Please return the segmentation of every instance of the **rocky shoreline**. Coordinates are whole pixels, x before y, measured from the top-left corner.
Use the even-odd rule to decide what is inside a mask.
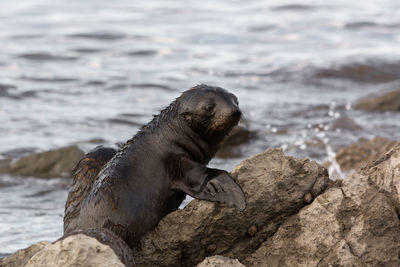
[[[111,266],[221,266],[228,264],[235,266],[359,266],[399,266],[400,224],[399,218],[400,204],[400,144],[378,138],[371,141],[361,141],[359,145],[364,149],[362,153],[370,161],[343,179],[334,182],[330,180],[326,169],[314,161],[286,156],[281,149],[269,149],[244,161],[236,167],[232,174],[245,191],[249,206],[242,212],[238,212],[233,208],[205,201],[193,200],[184,209],[171,213],[162,220],[156,228],[145,236],[132,254],[125,244],[110,232],[101,230],[83,231],[60,239],[52,243],[41,242],[0,260],[0,266],[64,266],[81,265]],[[371,149],[373,156],[365,152],[369,143],[389,150],[379,153]],[[383,142],[388,146],[375,145]]]
[[[231,174],[243,188],[248,202],[247,208],[241,212],[223,205],[205,201],[193,200],[184,209],[173,212],[161,220],[157,227],[143,238],[132,252],[122,240],[107,230],[95,229],[75,232],[52,243],[40,242],[0,260],[0,266],[218,266],[400,266],[400,142],[379,137],[369,140],[363,139],[356,143],[338,150],[335,160],[346,175],[338,180],[330,179],[326,168],[314,161],[287,156],[281,149],[269,149],[245,160],[237,166]],[[30,155],[16,160],[0,160],[0,173],[8,173],[46,178],[71,176],[71,169],[84,153],[74,146],[53,151]],[[375,105],[371,97],[360,101],[354,107],[371,111],[398,111],[395,93],[391,92],[386,95],[377,97]],[[226,144],[230,153],[229,146],[244,143],[254,134],[243,130],[237,132],[232,140]]]

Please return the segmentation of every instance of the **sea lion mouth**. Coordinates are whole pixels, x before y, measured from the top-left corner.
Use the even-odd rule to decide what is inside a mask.
[[[228,115],[223,114],[217,117],[215,117],[212,123],[209,128],[210,130],[215,131],[222,132],[220,131],[226,132],[230,131],[233,127],[237,125],[240,120],[242,115],[241,111],[237,109],[237,110]]]

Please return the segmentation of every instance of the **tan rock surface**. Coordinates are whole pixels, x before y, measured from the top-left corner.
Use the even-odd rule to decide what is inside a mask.
[[[285,218],[293,214],[306,205],[305,198],[310,201],[321,193],[329,183],[326,169],[307,159],[297,159],[285,156],[280,149],[270,149],[264,152],[244,161],[233,171],[232,175],[241,185],[246,195],[248,206],[243,212],[239,212],[233,208],[209,202],[194,200],[182,210],[171,213],[162,220],[156,229],[143,238],[139,247],[134,253],[135,260],[138,266],[192,266],[200,262],[208,256],[217,254],[233,258],[243,259],[256,250],[259,245],[272,235]]]
[[[34,255],[27,263],[26,267],[53,266],[67,267],[70,266],[83,266],[92,267],[101,266],[108,267],[106,266],[124,267],[125,265],[120,261],[118,257],[110,247],[102,244],[94,238],[81,234],[69,236],[64,239],[58,241],[51,245],[47,246]]]
[[[354,108],[357,109],[371,111],[400,111],[400,90],[396,90],[384,94],[382,95],[375,96],[371,96],[361,99],[357,102],[354,104]]]
[[[397,187],[399,183],[399,160],[400,146],[372,166],[363,170],[364,174],[355,173],[342,181],[342,185],[333,186],[315,199],[313,203],[306,207],[283,223],[275,234],[260,246],[256,252],[242,262],[249,266],[400,266],[399,254],[400,248],[400,224],[398,214],[392,200],[398,200]]]
[[[244,265],[240,263],[237,259],[232,259],[225,257],[217,255],[209,257],[208,257],[203,261],[197,265],[195,266],[198,267],[241,267],[245,267]]]
[[[83,156],[85,153],[75,146],[70,146],[39,153],[29,155],[16,160],[4,160],[0,162],[0,173],[8,173],[16,175],[38,177],[42,178],[61,177],[71,177],[72,170],[76,164]]]
[[[34,244],[27,248],[19,250],[13,254],[7,257],[0,259],[0,266],[15,267],[25,266],[32,256],[36,254],[39,251],[46,247],[51,245],[51,243],[44,241]]]
[[[362,139],[358,142],[354,144],[342,148],[337,151],[336,156],[336,160],[340,167],[344,171],[356,170],[363,167],[368,164],[368,163],[378,159],[381,155],[385,153],[398,143],[398,142],[381,137],[376,137],[370,140]]]

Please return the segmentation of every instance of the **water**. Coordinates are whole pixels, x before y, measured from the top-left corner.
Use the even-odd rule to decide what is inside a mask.
[[[378,1],[365,1],[361,4],[353,4],[346,1],[243,1],[232,0],[210,1],[139,1],[117,0],[111,1],[29,0],[0,2],[0,157],[17,156],[77,143],[85,151],[95,146],[90,140],[100,138],[108,145],[128,139],[156,113],[184,90],[200,83],[205,83],[224,87],[238,96],[249,129],[257,133],[257,138],[240,148],[240,157],[213,160],[212,165],[230,170],[244,158],[270,147],[283,147],[287,154],[302,157],[310,157],[321,162],[332,157],[337,148],[354,142],[361,137],[371,138],[378,135],[398,140],[400,136],[400,115],[396,113],[371,113],[353,110],[351,106],[357,99],[372,93],[380,93],[399,88],[400,74],[400,3],[394,0]],[[41,240],[56,240],[62,233],[62,216],[68,185],[66,180],[43,180],[2,175],[0,179],[0,254],[7,254]],[[352,118],[362,129],[333,129],[334,122],[346,116]]]

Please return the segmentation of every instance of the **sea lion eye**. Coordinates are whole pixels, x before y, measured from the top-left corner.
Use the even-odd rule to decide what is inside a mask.
[[[204,110],[208,112],[212,111],[214,109],[215,105],[214,103],[209,103],[211,104],[208,104],[204,106]]]
[[[238,107],[239,103],[238,100],[235,96],[234,101],[234,102]]]

